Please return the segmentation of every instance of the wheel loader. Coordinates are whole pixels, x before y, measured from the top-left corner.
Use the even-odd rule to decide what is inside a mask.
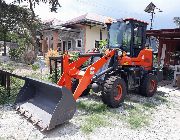
[[[46,83],[28,78],[25,79],[25,85],[20,91],[15,102],[16,106],[16,110],[26,117],[36,125],[45,130],[49,130],[60,124],[64,123],[72,118],[76,110],[76,101],[80,96],[89,94],[91,88],[93,92],[101,92],[102,102],[108,106],[114,108],[119,107],[124,100],[128,91],[133,90],[138,91],[141,95],[149,97],[153,96],[157,89],[157,70],[153,66],[153,51],[145,45],[146,43],[146,30],[147,24],[146,22],[137,20],[132,18],[114,21],[110,20],[106,21],[108,36],[106,49],[103,51],[95,51],[78,55],[78,59],[70,63],[70,56],[67,51],[63,54],[62,67],[63,72],[56,85]],[[83,64],[88,61],[89,65],[84,68]]]

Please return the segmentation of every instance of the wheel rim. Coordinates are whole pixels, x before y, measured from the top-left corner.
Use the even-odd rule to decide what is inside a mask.
[[[149,92],[153,92],[156,86],[156,81],[155,80],[151,80],[150,83],[149,88]]]
[[[117,95],[113,98],[116,100],[120,100],[122,96],[122,86],[121,85],[117,85]]]

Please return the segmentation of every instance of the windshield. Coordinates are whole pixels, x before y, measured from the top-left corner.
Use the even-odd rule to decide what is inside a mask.
[[[112,24],[109,29],[109,36],[110,36],[109,40],[109,44],[110,48],[119,48],[123,47],[127,48],[124,50],[129,51],[130,47],[131,35],[131,27],[129,23],[127,25],[125,22],[121,21],[121,22],[119,21],[117,22]]]

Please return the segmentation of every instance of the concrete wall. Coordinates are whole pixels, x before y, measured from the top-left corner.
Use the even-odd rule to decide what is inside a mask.
[[[66,41],[66,42],[71,41],[72,43],[72,47],[68,50],[71,51],[77,51],[84,52],[84,48],[85,42],[84,36],[85,32],[84,29],[79,29],[79,32],[65,31],[59,30],[58,35],[59,40],[63,41],[61,42]],[[76,45],[76,41],[79,39],[83,40],[82,41],[82,46],[81,48],[77,48]]]
[[[92,27],[88,26],[86,26],[86,42],[85,51],[92,50],[94,47],[95,49],[95,41],[100,41],[100,29],[102,32],[102,40],[108,39],[107,38],[107,31],[103,29],[100,28],[102,27],[96,26]]]
[[[47,53],[50,48],[54,49],[53,48],[53,32],[48,30],[44,30],[42,33],[43,35],[42,40],[39,42],[42,43],[42,51],[43,53]]]

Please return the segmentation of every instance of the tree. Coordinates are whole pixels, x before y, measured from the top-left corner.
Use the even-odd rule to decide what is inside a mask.
[[[18,5],[11,4],[7,4],[3,1],[0,1],[0,31],[1,31],[3,35],[4,45],[4,55],[6,55],[6,43],[7,33],[10,32],[14,32],[18,34],[22,37],[30,37],[31,35],[31,42],[33,45],[34,47],[35,41],[36,31],[39,27],[40,25],[40,21],[37,17],[33,17],[33,13],[29,10],[25,8],[17,6]]]
[[[29,9],[31,10],[32,14],[32,18],[36,17],[35,16],[35,14],[34,10],[35,6],[40,4],[40,2],[45,3],[49,3],[51,12],[56,12],[58,7],[62,7],[61,6],[58,0],[14,0],[15,4],[17,2],[20,4],[25,1],[29,4]]]
[[[36,17],[32,18],[33,16],[33,12],[32,14],[31,10],[27,9],[23,9],[23,16],[21,20],[22,20],[22,27],[25,27],[22,29],[27,29],[25,30],[27,34],[28,33],[31,38],[31,43],[34,48],[35,54],[39,53],[38,52],[38,48],[36,42],[36,36],[37,30],[39,30],[42,26],[40,19],[37,18],[39,17],[34,16]]]
[[[174,17],[174,19],[173,19],[175,24],[179,27],[177,28],[180,28],[180,17]]]
[[[18,7],[14,5],[9,5],[4,2],[5,1],[0,1],[0,29],[3,35],[4,45],[4,55],[6,55],[6,37],[8,32],[14,30],[18,23],[20,19],[20,15],[18,9]]]
[[[32,42],[35,50],[35,54],[37,54],[37,50],[38,50],[36,46],[36,29],[38,28],[36,28],[38,24],[35,23],[36,17],[34,10],[35,6],[40,4],[41,2],[46,4],[46,3],[50,5],[50,8],[51,12],[57,12],[58,7],[62,7],[61,6],[59,2],[59,0],[14,0],[14,3],[17,3],[17,1],[20,5],[23,2],[27,2],[29,5],[29,9],[30,9],[29,13],[31,13],[30,17],[27,18],[30,20],[26,20],[29,22],[26,22],[27,27],[30,29],[33,41],[32,39]],[[30,18],[31,16],[31,20]]]

